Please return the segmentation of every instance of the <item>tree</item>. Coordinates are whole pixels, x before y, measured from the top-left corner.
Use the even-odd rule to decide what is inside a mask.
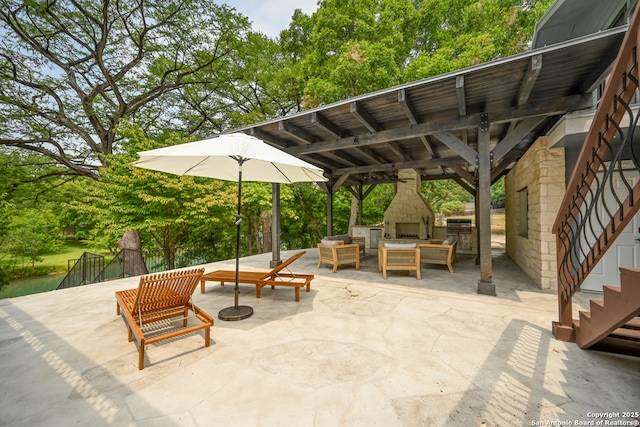
[[[20,212],[12,216],[7,226],[7,233],[3,250],[10,254],[17,260],[22,261],[21,269],[24,269],[24,260],[30,260],[32,269],[36,261],[42,261],[41,256],[48,253],[54,253],[60,246],[62,239],[56,216],[51,212],[43,212],[32,209],[20,210]]]
[[[138,168],[130,164],[138,158],[136,152],[189,141],[171,132],[156,139],[150,139],[135,125],[126,125],[119,131],[127,138],[121,143],[122,152],[106,156],[106,162],[110,165],[102,170],[103,177],[76,207],[99,219],[99,234],[105,237],[112,248],[126,230],[139,230],[146,247],[162,248],[168,268],[174,268],[177,249],[186,242],[192,240],[197,229],[204,226],[214,227],[227,218],[232,218],[236,203],[235,186],[231,190],[229,182],[189,176],[180,176]]]
[[[424,181],[421,185],[421,193],[435,212],[439,212],[443,211],[442,206],[446,203],[452,201],[458,201],[462,203],[462,210],[464,210],[464,202],[472,202],[474,198],[453,180],[446,180],[444,181]]]
[[[428,77],[475,65],[522,52],[528,49],[536,23],[551,4],[551,0],[452,0],[448,1],[432,0],[416,1],[417,10],[411,25],[414,31],[412,55],[405,72],[405,79],[409,81]]]
[[[502,177],[491,186],[491,204],[493,208],[505,208],[505,188],[504,177]]]
[[[65,168],[61,173],[97,178],[99,169],[120,142],[119,125],[126,119],[149,131],[162,131],[175,128],[201,134],[219,130],[227,125],[226,112],[233,107],[226,98],[219,96],[221,89],[232,85],[238,61],[237,55],[248,31],[248,21],[229,7],[204,0],[182,0],[167,2],[124,0],[82,0],[73,2],[0,0],[0,30],[3,36],[0,48],[0,144],[15,147],[49,157]]]

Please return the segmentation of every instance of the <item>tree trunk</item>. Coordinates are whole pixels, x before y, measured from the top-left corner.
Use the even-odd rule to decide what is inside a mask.
[[[136,276],[146,274],[148,274],[142,251],[140,234],[138,230],[127,230],[124,233],[122,238],[118,241],[117,246],[121,250],[123,255],[122,260],[123,260],[122,271],[125,277],[128,276]]]
[[[352,229],[355,224],[356,226],[356,221],[358,213],[359,204],[358,199],[354,196],[351,201],[351,209],[349,221],[348,230],[347,231],[350,236],[352,235]]]
[[[263,238],[263,253],[269,252],[273,252],[272,243],[272,215],[267,211],[263,211],[261,215],[262,220]]]

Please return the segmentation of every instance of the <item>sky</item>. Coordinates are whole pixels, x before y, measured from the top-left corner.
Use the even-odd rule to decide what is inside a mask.
[[[220,3],[225,3],[233,7],[251,21],[253,30],[262,32],[271,38],[277,37],[281,31],[288,27],[295,9],[301,9],[305,14],[310,15],[317,9],[317,0],[221,0]]]

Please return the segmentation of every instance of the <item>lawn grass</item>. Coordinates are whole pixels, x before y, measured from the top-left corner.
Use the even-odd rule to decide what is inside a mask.
[[[90,243],[80,241],[70,240],[65,242],[57,253],[53,254],[47,254],[42,256],[43,260],[32,265],[30,260],[25,260],[23,265],[19,260],[15,267],[10,264],[11,260],[9,255],[4,254],[0,254],[0,265],[12,278],[38,276],[57,273],[67,273],[68,265],[69,260],[78,259],[85,252],[89,252],[109,257],[110,253],[109,250],[99,249]],[[110,260],[106,258],[106,263]]]
[[[36,293],[44,292],[56,289],[68,271],[69,260],[75,260],[81,257],[84,252],[88,252],[105,256],[105,264],[111,260],[112,256],[108,250],[99,249],[89,243],[78,241],[66,241],[59,252],[54,254],[43,255],[43,261],[35,263],[33,269],[29,261],[25,261],[24,268],[22,264],[16,265],[14,271],[8,261],[0,262],[0,264],[10,276],[11,282],[5,287],[0,290],[0,298],[16,297]],[[3,256],[2,260],[9,260],[9,256]]]

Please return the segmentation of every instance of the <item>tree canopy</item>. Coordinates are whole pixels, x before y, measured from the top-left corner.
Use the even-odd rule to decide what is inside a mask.
[[[204,0],[157,2],[125,0],[101,1],[84,0],[71,2],[0,0],[0,30],[3,34],[0,54],[0,144],[39,153],[49,157],[67,169],[66,173],[97,178],[98,168],[105,165],[105,155],[111,154],[121,138],[117,131],[124,118],[134,121],[143,129],[153,132],[177,129],[186,134],[219,131],[228,125],[229,93],[232,92],[239,64],[238,56],[249,32],[248,20],[229,7]]]
[[[0,155],[0,243],[7,242],[9,226],[27,231],[24,217],[35,227],[43,217],[77,238],[98,238],[111,246],[119,233],[131,227],[140,230],[146,243],[173,249],[183,241],[211,244],[232,235],[236,184],[171,176],[132,168],[130,164],[138,150],[183,142],[358,95],[507,56],[527,50],[535,24],[552,0],[320,0],[316,11],[309,16],[296,9],[287,28],[275,40],[253,31],[247,18],[229,6],[204,0],[153,2],[146,0],[80,0],[67,2],[48,0],[0,0]],[[326,198],[319,188],[309,183],[282,187],[281,240],[292,247],[312,247],[326,231]],[[248,247],[259,247],[263,214],[271,209],[269,184],[246,185],[243,199]],[[436,210],[450,200],[467,201],[471,197],[454,182],[423,183],[423,192]],[[376,187],[364,202],[364,223],[378,223],[393,194],[392,185]],[[335,229],[345,232],[354,213],[351,193],[342,188],[333,200]],[[491,195],[495,204],[503,203],[500,184]],[[55,221],[48,216],[55,205]]]

